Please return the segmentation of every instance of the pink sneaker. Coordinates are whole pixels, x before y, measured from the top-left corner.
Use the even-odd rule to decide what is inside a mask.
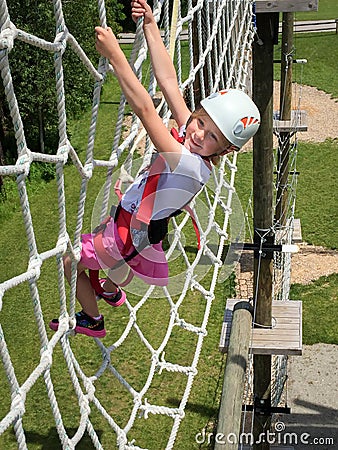
[[[110,305],[114,307],[116,307],[120,306],[124,303],[126,299],[126,295],[124,291],[118,287],[118,288],[117,292],[113,293],[102,292],[102,293],[97,294],[98,297],[103,299]],[[106,280],[107,279],[103,278],[99,280],[99,281],[102,287],[105,282]]]
[[[80,311],[75,314],[76,322],[75,332],[77,333],[86,335],[92,337],[98,338],[102,338],[106,336],[106,331],[104,327],[104,316],[97,320],[87,315],[84,311]],[[49,323],[49,327],[54,331],[57,331],[59,326],[59,319],[54,319]]]

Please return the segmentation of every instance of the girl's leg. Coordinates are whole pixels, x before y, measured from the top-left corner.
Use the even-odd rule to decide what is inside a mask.
[[[121,266],[114,270],[115,269],[110,269],[107,274],[107,278],[105,282],[102,286],[105,291],[108,292],[116,292],[118,289],[118,287],[122,281],[126,280],[128,276],[130,270],[129,266],[126,263]]]
[[[104,284],[103,282],[102,287],[106,293],[114,293],[118,291],[118,285],[111,280],[110,278],[106,278]]]
[[[99,310],[97,305],[96,296],[94,289],[92,288],[90,280],[88,276],[85,271],[86,267],[79,263],[77,267],[78,274],[77,277],[76,296],[80,303],[84,312],[88,315],[92,317],[97,317],[100,315]],[[67,254],[64,258],[64,270],[65,276],[70,284],[71,276],[71,268],[72,260]]]

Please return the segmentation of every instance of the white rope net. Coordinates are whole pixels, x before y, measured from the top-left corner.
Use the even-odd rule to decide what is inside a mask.
[[[19,29],[11,22],[6,1],[0,0],[0,69],[17,143],[17,163],[0,167],[0,175],[15,177],[29,250],[27,270],[0,283],[0,312],[15,287],[27,285],[32,302],[35,323],[39,338],[40,356],[28,377],[22,380],[17,377],[15,347],[7,339],[7,323],[0,323],[0,351],[4,373],[9,383],[9,408],[0,420],[0,435],[12,426],[19,449],[26,449],[25,416],[27,395],[41,379],[46,385],[46,402],[43,407],[48,410],[48,399],[62,449],[74,449],[86,432],[95,448],[102,449],[100,435],[95,428],[95,414],[100,414],[115,433],[116,442],[108,448],[131,449],[145,448],[140,434],[134,435],[133,430],[139,416],[159,415],[169,417],[172,423],[165,448],[173,448],[196,373],[217,281],[224,281],[232,270],[222,263],[222,253],[230,233],[241,239],[242,228],[235,225],[243,219],[233,213],[240,210],[235,193],[236,155],[231,159],[224,157],[218,169],[214,169],[211,181],[191,206],[195,211],[201,235],[201,249],[190,255],[184,242],[189,215],[174,222],[167,256],[173,276],[167,288],[158,288],[138,284],[131,286],[127,301],[107,324],[115,330],[103,340],[84,338],[85,356],[73,351],[76,273],[76,265],[80,257],[81,245],[80,240],[88,212],[88,197],[92,179],[102,167],[107,169],[106,181],[99,197],[100,218],[107,212],[111,199],[110,194],[117,168],[124,161],[123,167],[130,175],[135,169],[134,160],[140,158],[136,151],[141,142],[142,130],[138,119],[133,115],[127,134],[122,133],[127,111],[125,99],[121,97],[110,156],[106,159],[96,158],[97,125],[102,88],[111,69],[102,57],[96,68],[86,55],[65,22],[61,0],[53,0],[56,35],[51,42]],[[240,0],[193,2],[189,0],[186,17],[181,16],[180,2],[174,2],[178,12],[176,26],[171,34],[169,26],[169,1],[154,1],[154,13],[164,32],[164,40],[168,48],[174,45],[176,52],[175,61],[181,86],[194,109],[194,82],[198,78],[202,98],[217,89],[232,87],[245,89],[250,69],[250,52],[253,35],[251,2]],[[24,128],[11,75],[10,52],[18,41],[40,48],[54,55],[57,106],[59,123],[59,147],[53,155],[31,151],[27,146],[25,137],[29,130]],[[93,78],[93,98],[85,162],[81,161],[68,135],[65,105],[66,100],[63,57],[66,52],[74,52]],[[36,223],[32,218],[27,178],[33,163],[55,164],[57,209],[54,226],[58,233],[55,245],[41,252],[36,232]],[[61,346],[69,379],[74,391],[73,407],[80,419],[72,438],[65,426],[62,410],[62,392],[56,391],[57,376],[53,378],[54,360],[58,342]],[[45,266],[56,260],[60,329],[55,333],[50,332],[47,325],[51,317],[45,317],[43,301],[39,289],[42,283],[53,282],[42,278]],[[161,383],[161,377],[176,373],[184,376],[180,400],[176,407],[157,403],[153,393]],[[77,216],[74,229],[66,222],[67,198],[65,185],[77,177],[80,187]],[[138,26],[130,62],[141,80],[147,54],[142,29]],[[181,362],[177,356],[174,337],[180,329],[185,340],[190,342],[189,358]],[[70,291],[65,284],[62,257],[67,250],[72,255],[74,268]],[[194,321],[189,314],[192,305],[186,302],[190,294],[203,305],[203,313],[199,321]],[[111,414],[113,403],[119,404],[123,395],[130,412],[124,420]],[[98,17],[102,26],[106,25],[105,2],[98,0]],[[145,323],[143,312],[150,308],[161,323]],[[184,45],[188,49],[190,61],[187,77],[182,55]],[[148,90],[152,96],[156,93],[156,81],[150,73]],[[147,139],[142,158],[147,159],[153,149]],[[162,113],[164,122],[169,123],[170,113],[164,105]],[[119,364],[119,356],[128,353],[128,364]],[[66,162],[74,167],[73,175],[68,175]],[[180,38],[184,28],[187,33],[188,43]],[[178,256],[182,267],[177,274]],[[136,366],[138,375],[131,375]]]

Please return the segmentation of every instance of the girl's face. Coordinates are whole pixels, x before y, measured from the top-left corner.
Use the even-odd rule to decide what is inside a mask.
[[[191,120],[190,120],[186,129],[185,143],[184,145],[192,152],[206,157],[217,154],[218,155],[223,155],[234,150],[231,145],[223,135],[209,116],[204,112],[198,112],[197,114],[193,114]]]

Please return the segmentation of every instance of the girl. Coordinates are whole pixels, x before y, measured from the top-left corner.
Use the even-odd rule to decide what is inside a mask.
[[[120,306],[127,297],[119,286],[127,284],[134,274],[148,283],[163,286],[168,283],[168,265],[160,242],[166,232],[162,229],[168,218],[189,203],[207,181],[211,173],[211,164],[217,163],[219,157],[233,151],[238,151],[255,133],[259,126],[260,115],[256,106],[244,92],[233,89],[220,91],[203,100],[199,109],[192,113],[186,105],[179,89],[175,69],[163,43],[151,9],[145,0],[132,1],[132,17],[135,22],[143,16],[143,27],[155,76],[180,131],[180,138],[176,139],[171,135],[154,108],[153,101],[132,70],[111,29],[96,27],[96,50],[109,60],[129,104],[141,121],[157,151],[157,157],[150,167],[141,173],[123,195],[116,212],[108,221],[92,234],[83,235],[81,259],[77,268],[77,297],[83,310],[76,314],[76,332],[99,338],[106,336],[103,316],[99,313],[96,294],[86,270],[110,269],[108,278],[101,280],[102,288],[99,295],[112,306]],[[64,259],[65,276],[70,282],[71,270],[71,259],[67,255]],[[50,329],[58,330],[58,319],[50,321]]]

